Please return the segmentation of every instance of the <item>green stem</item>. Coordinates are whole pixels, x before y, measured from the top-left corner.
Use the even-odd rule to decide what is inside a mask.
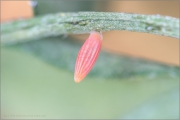
[[[130,14],[124,13],[102,12],[79,12],[77,13],[60,13],[43,16],[36,17],[28,20],[22,20],[6,23],[1,25],[1,41],[3,45],[5,45],[9,43],[31,40],[44,37],[51,36],[55,36],[59,35],[72,33],[75,34],[79,34],[88,33],[92,31],[100,31],[105,32],[103,31],[120,30],[124,30],[136,32],[141,32],[155,34],[159,35],[172,37],[177,38],[179,38],[179,19],[166,16],[154,15],[150,15]]]

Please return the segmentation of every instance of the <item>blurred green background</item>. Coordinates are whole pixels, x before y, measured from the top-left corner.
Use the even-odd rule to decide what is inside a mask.
[[[81,83],[76,84],[73,79],[74,78],[73,74],[76,57],[79,50],[83,43],[82,41],[78,40],[76,36],[61,36],[44,38],[36,41],[27,42],[1,48],[1,117],[5,119],[88,119],[179,119],[179,65],[170,65],[132,57],[127,57],[125,54],[123,55],[116,54],[107,49],[103,48],[103,49],[94,67],[88,76]],[[40,0],[31,3],[35,5],[34,10],[34,16],[43,15],[63,11],[61,12],[94,11],[108,11],[109,4],[114,4],[109,2],[95,1],[41,1]]]

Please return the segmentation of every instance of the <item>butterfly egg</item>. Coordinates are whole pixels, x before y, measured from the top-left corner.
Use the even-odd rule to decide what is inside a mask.
[[[85,42],[81,48],[78,54],[76,61],[74,77],[75,82],[78,83],[83,80],[90,71],[95,63],[99,55],[102,43],[102,34],[98,32],[93,32],[95,31],[91,32],[89,37]]]

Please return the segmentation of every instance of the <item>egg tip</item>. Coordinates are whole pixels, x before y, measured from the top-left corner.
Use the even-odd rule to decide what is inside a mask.
[[[75,83],[77,83],[81,82],[81,79],[76,77],[75,75],[74,79]]]

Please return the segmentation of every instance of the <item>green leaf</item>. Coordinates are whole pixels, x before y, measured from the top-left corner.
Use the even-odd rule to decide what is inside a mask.
[[[92,31],[100,31],[102,32],[114,30],[124,30],[138,32],[142,32],[177,38],[179,38],[179,19],[166,16],[154,15],[148,15],[134,14],[126,13],[104,12],[79,12],[75,13],[71,12],[73,13],[62,13],[50,14],[43,16],[41,16],[26,20],[12,21],[14,22],[5,23],[1,25],[1,41],[2,45],[12,44],[15,43],[20,42],[24,42],[30,40],[38,40],[39,38],[43,38],[51,36],[56,36],[64,34],[71,34],[69,33],[78,34],[89,33]]]

